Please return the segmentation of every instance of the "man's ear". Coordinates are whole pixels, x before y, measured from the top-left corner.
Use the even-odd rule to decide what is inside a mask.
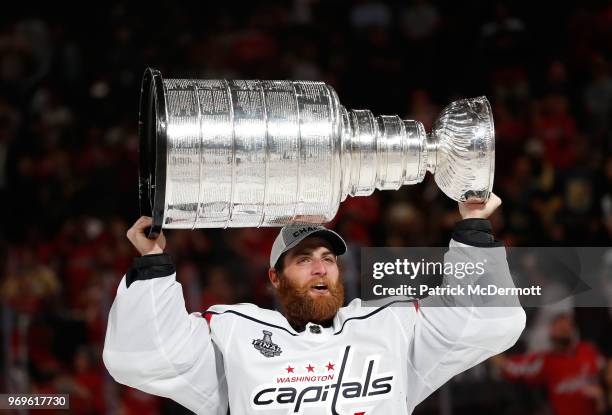
[[[275,288],[278,288],[280,284],[279,277],[277,270],[274,268],[269,268],[268,272],[268,276],[270,281]]]

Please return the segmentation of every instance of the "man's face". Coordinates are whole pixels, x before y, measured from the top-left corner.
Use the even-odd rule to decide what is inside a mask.
[[[284,267],[282,272],[270,271],[270,279],[275,288],[287,318],[294,325],[303,325],[308,322],[323,323],[331,320],[342,305],[344,300],[344,291],[343,282],[339,272],[336,255],[332,252],[330,244],[323,238],[314,236],[307,238],[288,252],[283,259]]]

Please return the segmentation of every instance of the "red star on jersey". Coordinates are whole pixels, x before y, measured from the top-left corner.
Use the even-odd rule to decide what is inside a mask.
[[[314,368],[313,366],[309,364],[306,368],[307,368],[308,372],[314,372]]]
[[[288,373],[294,373],[294,368],[290,366],[289,366],[286,368],[287,372]]]
[[[326,366],[328,370],[328,371],[333,370],[334,370],[334,368],[335,364],[331,364],[329,361],[327,366],[326,364]]]

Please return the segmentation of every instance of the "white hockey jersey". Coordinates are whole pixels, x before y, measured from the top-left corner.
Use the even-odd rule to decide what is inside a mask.
[[[198,414],[226,414],[229,407],[232,414],[408,414],[425,398],[455,375],[512,346],[524,328],[526,315],[521,307],[429,307],[427,298],[420,303],[404,299],[376,308],[363,306],[359,298],[338,311],[330,328],[309,323],[303,332],[296,332],[281,313],[248,304],[214,306],[204,313],[187,314],[180,285],[173,275],[135,282],[128,288],[123,277],[110,313],[103,356],[105,364],[114,380],[146,392],[170,398]],[[490,279],[511,281],[504,247],[486,248],[489,264],[496,263],[496,275],[483,275],[485,283]]]

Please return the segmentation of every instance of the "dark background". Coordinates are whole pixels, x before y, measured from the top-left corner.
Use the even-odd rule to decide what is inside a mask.
[[[137,120],[140,79],[146,66],[158,67],[167,78],[310,79],[331,83],[347,108],[368,108],[376,114],[394,114],[423,121],[428,131],[442,107],[456,98],[486,95],[492,101],[495,117],[497,146],[495,191],[504,203],[491,219],[496,237],[514,246],[608,246],[612,232],[612,4],[602,1],[561,2],[427,1],[293,1],[223,2],[82,2],[69,8],[50,1],[33,10],[24,1],[3,9],[0,18],[0,293],[2,301],[2,353],[0,392],[70,392],[73,413],[176,413],[180,409],[170,402],[115,384],[100,362],[107,315],[117,284],[136,253],[124,236],[127,229],[138,216],[137,175]],[[273,308],[273,300],[266,282],[266,263],[276,229],[167,231],[169,252],[175,256],[189,311],[199,311],[212,304],[246,301]],[[438,191],[429,174],[423,183],[344,202],[332,226],[350,242],[352,254],[346,258],[347,294],[357,296],[356,257],[360,246],[445,246],[458,215],[456,204]],[[418,413],[535,413],[548,405],[543,394],[496,379],[486,363],[462,375],[419,407]],[[609,309],[575,310],[583,338],[595,342],[603,356],[609,356]],[[517,349],[528,350],[529,340],[521,340]],[[539,310],[528,310],[530,326]],[[611,386],[602,378],[602,391]],[[465,394],[465,387],[480,392]]]

